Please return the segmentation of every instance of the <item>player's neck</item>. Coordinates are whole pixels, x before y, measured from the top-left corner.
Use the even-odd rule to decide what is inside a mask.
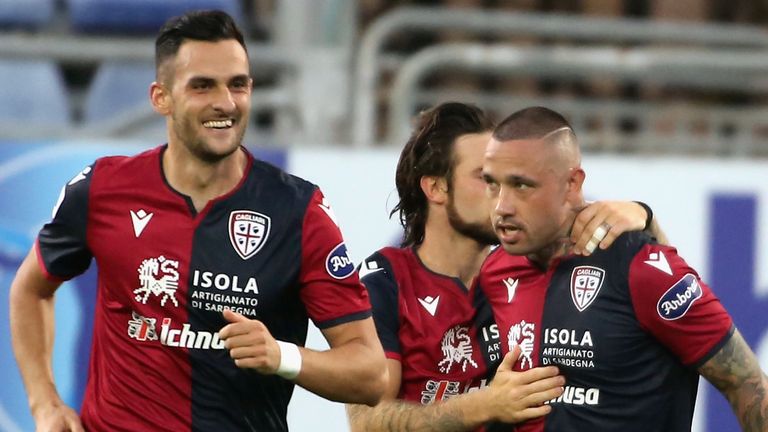
[[[553,241],[543,248],[538,251],[527,256],[531,261],[537,263],[540,267],[545,269],[549,267],[555,259],[570,254],[573,247],[570,237],[571,230],[576,218],[577,213],[569,215],[559,231]]]
[[[564,256],[570,253],[572,246],[569,238],[564,237],[558,239],[535,253],[528,254],[527,256],[529,260],[537,264],[540,268],[545,269],[549,268],[553,261],[560,257]]]
[[[193,157],[182,149],[177,149],[169,146],[163,154],[162,165],[166,179],[173,189],[185,195],[189,196],[198,212],[205,208],[209,201],[227,193],[237,186],[243,177],[248,161],[247,156],[243,150],[239,149],[227,157],[215,163],[207,163]]]
[[[490,247],[460,234],[449,227],[437,227],[428,223],[425,229],[424,241],[417,249],[417,253],[423,264],[432,271],[444,275],[459,278],[468,288],[476,276],[484,260],[490,251]]]

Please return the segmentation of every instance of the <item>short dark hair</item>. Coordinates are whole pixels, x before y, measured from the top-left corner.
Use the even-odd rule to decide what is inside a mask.
[[[454,163],[454,143],[459,136],[475,133],[490,132],[494,125],[481,109],[473,105],[455,102],[448,102],[439,105],[419,115],[415,129],[403,149],[397,166],[395,182],[400,200],[390,214],[399,213],[400,222],[404,229],[403,247],[417,245],[423,242],[428,209],[426,197],[421,188],[420,184],[422,176],[431,176],[446,177],[450,186]]]
[[[556,130],[567,127],[572,130],[572,128],[568,121],[560,114],[548,108],[535,106],[522,109],[512,114],[500,122],[493,131],[493,137],[499,141],[534,139],[539,139]]]
[[[156,70],[159,71],[163,63],[168,59],[176,55],[183,42],[187,39],[214,42],[232,39],[237,40],[246,52],[247,50],[243,35],[232,18],[225,12],[218,10],[203,10],[201,11],[190,11],[181,16],[170,18],[160,30],[155,43],[155,60]]]

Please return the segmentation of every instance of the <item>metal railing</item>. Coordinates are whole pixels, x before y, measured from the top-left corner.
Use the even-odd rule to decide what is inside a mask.
[[[0,59],[29,59],[42,58],[62,64],[79,66],[96,65],[106,61],[121,61],[152,62],[154,58],[154,38],[140,37],[93,36],[39,33],[29,34],[0,33]],[[148,101],[107,121],[96,124],[75,124],[65,127],[6,128],[2,134],[4,138],[30,139],[54,136],[66,138],[120,137],[141,134],[141,125],[158,120]],[[277,73],[284,78],[299,75],[303,64],[301,55],[269,44],[249,42],[248,47],[252,76],[262,76]],[[298,91],[294,84],[295,80],[284,79],[276,85],[254,89],[252,104],[254,110],[270,110],[284,114],[295,122],[299,115],[299,99],[295,96]],[[253,130],[255,134],[266,134],[264,130]]]
[[[103,61],[120,60],[154,61],[154,38],[142,37],[95,36],[43,33],[32,34],[0,33],[0,58],[45,58],[64,64],[76,64],[99,63]],[[296,64],[299,58],[296,54],[279,48],[274,45],[254,42],[248,42],[248,49],[252,66],[289,68]]]
[[[447,44],[427,48],[411,57],[402,65],[395,78],[390,95],[390,112],[387,143],[402,143],[409,134],[412,116],[423,93],[419,88],[420,81],[432,72],[443,69],[474,71],[510,75],[522,75],[540,78],[595,79],[608,78],[627,83],[649,83],[698,89],[735,91],[745,93],[768,93],[768,56],[753,53],[722,50],[707,50],[644,48],[622,49],[607,47],[596,48],[544,47],[539,48],[470,44]],[[733,136],[744,137],[744,131],[765,125],[767,105],[749,109],[718,107],[708,110],[691,107],[682,116],[686,118],[714,117],[717,123],[727,123],[736,130]],[[591,113],[600,112],[604,113],[615,107],[626,117],[633,118],[639,124],[648,124],[651,117],[674,108],[650,104],[619,103],[598,107],[597,102],[581,104]],[[759,141],[739,139],[740,146],[756,146]],[[484,99],[484,95],[476,94],[469,99]],[[749,149],[742,148],[735,153],[749,153]],[[506,97],[507,104],[514,98]]]
[[[365,33],[358,51],[355,68],[355,89],[353,107],[354,124],[353,139],[356,144],[362,146],[369,145],[375,140],[376,122],[376,89],[383,63],[390,65],[397,64],[399,59],[382,54],[383,47],[390,37],[403,31],[414,29],[422,31],[452,30],[467,31],[478,34],[504,36],[529,36],[583,42],[678,44],[749,49],[768,48],[768,32],[757,27],[670,22],[657,22],[645,20],[606,18],[591,18],[573,15],[500,12],[500,11],[406,7],[397,9],[377,19]]]
[[[704,107],[688,103],[632,102],[617,100],[574,98],[553,96],[529,97],[498,94],[484,94],[468,91],[419,91],[413,96],[417,105],[432,106],[442,102],[455,100],[473,103],[500,118],[518,109],[531,106],[546,106],[565,115],[576,131],[582,148],[585,152],[722,155],[745,156],[753,155],[768,156],[768,107]]]

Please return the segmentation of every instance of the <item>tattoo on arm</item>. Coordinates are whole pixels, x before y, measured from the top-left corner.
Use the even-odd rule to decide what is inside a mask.
[[[756,357],[737,329],[728,342],[710,359],[699,368],[699,372],[719,390],[728,400],[744,431],[764,431],[768,426],[768,379],[761,369]]]
[[[373,408],[362,405],[347,405],[347,412],[353,432],[365,431],[370,432],[430,432],[434,431],[461,432],[472,429],[464,421],[459,411],[443,404],[426,406],[402,401],[396,400],[383,402]]]

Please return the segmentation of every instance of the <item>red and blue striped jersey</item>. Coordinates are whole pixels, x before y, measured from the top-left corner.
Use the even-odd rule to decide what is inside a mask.
[[[632,232],[621,235],[609,249],[597,251],[588,257],[568,255],[557,259],[545,270],[525,257],[509,255],[499,248],[486,260],[479,276],[479,289],[487,297],[498,325],[504,354],[517,344],[523,353],[515,366],[518,371],[542,365],[557,365],[566,379],[565,394],[549,403],[554,407],[549,416],[518,426],[517,431],[690,431],[698,383],[697,368],[717,352],[733,333],[732,320],[710,289],[673,248],[656,244],[644,233]]]
[[[65,280],[83,273],[94,259],[98,267],[98,285],[89,373],[81,414],[86,429],[93,431],[167,430],[172,431],[287,431],[286,412],[294,384],[277,376],[268,376],[236,367],[217,335],[225,324],[221,312],[225,307],[263,322],[275,338],[304,345],[309,317],[321,329],[371,316],[368,295],[358,278],[328,204],[316,186],[248,155],[248,165],[241,181],[231,192],[209,202],[201,212],[196,212],[190,198],[174,190],[165,179],[161,163],[165,145],[132,157],[102,157],[65,185],[52,220],[42,228],[35,246],[41,267],[51,279]]]

